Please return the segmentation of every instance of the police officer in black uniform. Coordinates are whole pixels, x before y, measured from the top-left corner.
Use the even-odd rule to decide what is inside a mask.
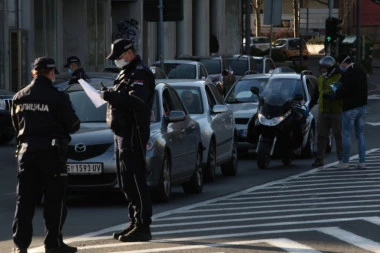
[[[65,66],[63,67],[68,68],[68,72],[72,75],[72,77],[69,82],[69,85],[79,83],[78,80],[81,79],[87,80],[89,77],[85,72],[81,65],[80,59],[78,57],[74,56],[71,56],[67,58],[67,62]]]
[[[115,153],[117,160],[117,171],[120,188],[129,203],[129,213],[130,223],[128,227],[122,231],[113,233],[114,238],[124,242],[141,241],[147,241],[151,240],[151,233],[150,228],[152,212],[152,207],[149,189],[147,185],[145,173],[146,167],[145,159],[146,145],[150,135],[150,118],[154,95],[155,87],[155,77],[148,67],[144,65],[139,55],[136,55],[135,49],[131,40],[125,39],[118,39],[111,45],[112,53],[106,58],[114,61],[117,67],[121,69],[120,73],[114,82],[114,87],[110,90],[103,90],[100,94],[103,99],[108,101],[107,116],[107,123],[114,133]]]
[[[32,224],[36,202],[40,199],[43,193],[44,199],[45,238],[45,253],[71,253],[77,251],[76,247],[67,246],[63,241],[61,230],[65,220],[67,212],[65,200],[67,181],[67,171],[66,167],[67,149],[70,138],[69,134],[77,131],[80,127],[80,122],[72,107],[71,102],[67,94],[58,91],[53,85],[57,72],[55,62],[52,58],[40,57],[35,60],[32,71],[33,81],[14,95],[11,114],[13,125],[16,131],[18,147],[17,149],[18,165],[17,177],[18,177],[16,209],[13,224],[13,237],[14,245],[13,252],[26,253],[31,242],[33,229]]]

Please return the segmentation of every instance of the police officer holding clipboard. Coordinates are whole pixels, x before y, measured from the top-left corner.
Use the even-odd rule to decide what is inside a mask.
[[[105,89],[99,94],[103,99],[108,102],[107,113],[107,124],[114,133],[115,153],[117,165],[117,171],[120,189],[124,193],[129,204],[129,217],[130,223],[123,231],[113,233],[114,238],[124,242],[147,241],[152,240],[150,228],[152,212],[152,207],[149,190],[146,180],[146,164],[145,159],[146,147],[150,134],[150,119],[153,102],[155,87],[155,77],[148,67],[144,65],[139,55],[136,54],[132,41],[127,39],[118,39],[112,45],[112,53],[106,58],[114,61],[120,72],[114,83],[114,87],[110,90]]]

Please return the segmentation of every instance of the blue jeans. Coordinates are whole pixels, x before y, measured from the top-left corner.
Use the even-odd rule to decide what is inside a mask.
[[[352,140],[351,142],[352,132],[355,128],[355,133],[358,144],[359,159],[359,163],[365,163],[366,143],[364,133],[365,118],[366,106],[361,106],[363,107],[359,107],[346,111],[344,111],[342,115],[342,134],[343,150],[342,163],[348,163],[351,152],[351,146]]]

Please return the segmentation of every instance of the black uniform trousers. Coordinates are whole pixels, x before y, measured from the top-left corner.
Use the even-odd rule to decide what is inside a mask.
[[[152,206],[149,188],[146,181],[144,160],[145,156],[140,149],[134,151],[127,147],[131,145],[125,142],[125,138],[115,135],[114,139],[115,147],[115,152],[117,168],[117,175],[120,188],[129,203],[129,217],[132,223],[139,222],[149,226],[151,224]],[[146,146],[146,143],[142,144]]]
[[[67,214],[66,200],[67,170],[65,164],[59,161],[57,147],[52,147],[47,140],[42,140],[36,147],[36,142],[40,142],[35,140],[33,144],[28,146],[28,143],[22,143],[18,156],[18,173],[17,198],[16,209],[13,224],[13,240],[16,247],[21,248],[28,248],[31,242],[33,231],[32,222],[36,205],[40,202],[42,196],[44,196],[43,213],[45,224],[45,238],[44,243],[46,248],[52,248],[60,246],[62,242],[62,237],[61,230]]]

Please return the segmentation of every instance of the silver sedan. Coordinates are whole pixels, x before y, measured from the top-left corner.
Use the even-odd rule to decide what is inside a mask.
[[[165,84],[156,84],[154,105],[151,116],[151,132],[147,147],[146,159],[148,166],[147,178],[148,184],[151,189],[154,200],[166,202],[171,198],[171,185],[176,184],[181,184],[185,193],[201,193],[203,186],[203,171],[201,165],[202,154],[203,148],[199,124],[189,116],[178,95],[174,89]],[[106,111],[106,105],[96,108],[79,85],[75,84],[68,89],[71,101],[81,122],[81,129],[76,133],[72,135],[72,139],[69,145],[69,150],[67,166],[69,175],[69,190],[74,191],[102,190],[119,189],[116,173],[116,163],[114,154],[113,133],[108,128],[105,121]]]
[[[237,166],[238,160],[237,158],[236,129],[232,111],[226,105],[216,86],[213,85],[211,81],[203,80],[166,80],[169,84],[177,90],[186,108],[193,119],[197,121],[200,125],[202,136],[202,142],[205,148],[203,152],[203,159],[204,179],[209,182],[215,179],[216,168],[220,165],[223,176],[235,176],[237,173]]]

